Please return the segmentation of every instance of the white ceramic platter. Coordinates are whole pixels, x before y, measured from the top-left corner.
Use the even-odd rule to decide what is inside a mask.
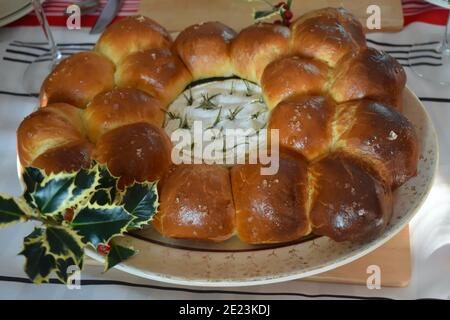
[[[297,279],[321,273],[348,263],[370,252],[383,244],[405,227],[424,202],[431,188],[438,161],[438,146],[434,127],[424,107],[418,99],[408,88],[404,90],[404,114],[415,126],[420,143],[421,150],[417,176],[410,180],[394,193],[394,214],[388,227],[380,237],[366,244],[338,243],[324,237],[318,237],[280,246],[265,247],[245,245],[234,239],[218,244],[168,239],[160,237],[150,227],[137,235],[126,235],[119,242],[134,246],[140,253],[116,267],[122,271],[141,277],[170,283],[194,286],[245,286],[271,283]],[[95,260],[103,261],[103,257],[92,250],[87,250],[86,254]]]

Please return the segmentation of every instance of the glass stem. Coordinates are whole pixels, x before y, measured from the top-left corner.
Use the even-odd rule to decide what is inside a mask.
[[[450,56],[450,47],[449,43],[450,31],[450,12],[449,12],[447,24],[446,25],[444,38],[441,49],[443,55]]]
[[[40,0],[31,0],[34,7],[36,15],[43,30],[46,38],[49,44],[52,62],[52,68],[60,61],[62,57],[62,53],[58,48],[55,42],[51,31],[46,17],[41,4]]]

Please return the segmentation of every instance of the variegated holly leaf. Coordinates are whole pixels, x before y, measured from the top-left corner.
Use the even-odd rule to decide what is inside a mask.
[[[279,14],[279,9],[277,8],[275,8],[270,10],[254,11],[253,14],[253,19],[256,21],[264,20],[269,19]]]
[[[35,190],[37,185],[39,185],[44,179],[44,173],[40,169],[32,167],[26,167],[23,172],[22,176],[25,186],[24,198],[31,207],[36,208],[36,206],[33,199],[31,195]]]
[[[84,254],[83,249],[85,245],[82,241],[81,236],[78,235],[74,230],[60,226],[47,226],[44,235],[44,240],[43,242],[46,249],[46,253],[52,256],[57,260],[63,259],[64,260],[72,259],[77,265],[81,262]]]
[[[81,238],[72,230],[59,226],[46,226],[46,228],[39,227],[35,228],[31,234],[24,238],[24,248],[20,254],[24,255],[26,259],[25,268],[25,272],[34,283],[38,283],[47,282],[52,272],[55,272],[58,278],[61,282],[66,283],[70,274],[70,267],[75,267],[81,271],[83,263],[83,250],[84,245],[81,241]]]
[[[82,169],[78,171],[75,177],[74,184],[75,182],[75,187],[72,193],[72,198],[68,200],[73,203],[86,203],[88,198],[94,193],[100,182],[100,170],[98,166],[95,166],[90,169]]]
[[[103,205],[112,204],[113,202],[111,198],[111,188],[107,189],[102,189],[104,188],[100,189],[99,189],[94,192],[90,199],[90,203],[93,204]]]
[[[105,268],[105,272],[109,270],[111,268],[122,262],[135,255],[138,252],[133,248],[126,247],[113,243],[115,242],[111,242],[110,250],[107,255],[106,259]]]
[[[46,249],[43,243],[43,238],[44,230],[40,228],[36,228],[29,236],[24,239],[23,250],[19,253],[25,257],[25,264],[24,269],[26,273],[32,282],[37,283],[47,282],[51,273],[56,270],[56,262],[53,256],[46,254]]]
[[[19,206],[18,201],[21,201],[8,196],[0,194],[0,228],[2,228],[18,222],[24,221],[27,219],[25,211]]]
[[[24,244],[30,244],[37,241],[42,239],[43,235],[45,230],[41,227],[35,227],[33,231],[27,236],[24,239]]]
[[[111,204],[117,200],[118,194],[118,182],[119,178],[112,175],[106,165],[99,165],[100,179],[99,185],[98,189],[103,189],[109,193],[109,197],[110,201],[109,200],[108,204]]]
[[[56,272],[55,272],[59,280],[63,283],[67,284],[70,280],[70,276],[72,276],[75,271],[81,271],[83,264],[83,259],[77,263],[73,258],[69,257],[65,259],[60,258],[56,260],[56,264],[57,268]]]
[[[108,243],[110,239],[116,236],[121,235],[126,231],[130,223],[135,218],[126,211],[123,206],[111,205],[107,205],[101,206],[97,204],[88,204],[77,212],[70,225],[79,235],[83,237],[83,241],[96,247],[102,243]]]
[[[134,183],[134,184],[126,188],[122,201],[124,207],[127,212],[136,217],[130,225],[130,228],[140,228],[151,220],[156,213],[159,204],[158,201],[158,196],[157,187],[156,183]]]
[[[71,197],[72,192],[75,187],[74,182],[75,178],[75,174],[71,173],[61,173],[59,174],[47,176],[35,189],[31,196],[35,204],[41,215],[52,215],[61,211],[66,208],[65,204]]]
[[[66,209],[75,206],[81,206],[88,201],[90,195],[92,194],[99,183],[100,177],[99,168],[96,166],[90,169],[82,169],[77,172],[45,175],[43,180],[32,188],[25,191],[24,197],[32,199],[32,203],[42,216],[52,216],[64,213]]]

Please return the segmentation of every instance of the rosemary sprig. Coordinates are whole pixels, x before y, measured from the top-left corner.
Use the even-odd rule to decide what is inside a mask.
[[[226,143],[226,142],[225,140],[223,146],[222,151],[224,154],[224,156],[227,151],[228,150],[229,151],[233,150],[239,146],[244,145],[249,145],[249,142],[247,141],[241,142],[243,143],[238,143],[228,149],[227,148]]]
[[[187,119],[187,116],[186,113],[183,119],[180,124],[179,128],[184,129],[191,129],[191,125],[189,123]]]
[[[251,115],[251,119],[255,120],[259,118],[258,117],[264,112],[261,110],[260,110],[255,113]]]
[[[208,129],[216,128],[214,127],[219,123],[221,119],[220,118],[222,112],[222,108],[221,106],[215,120],[212,125],[207,128]]]
[[[186,95],[186,93],[183,94],[184,98],[186,99],[187,105],[188,106],[192,106],[193,102],[194,104],[194,99],[193,97],[191,88],[189,88],[188,94],[190,95]]]
[[[236,81],[232,80],[229,94],[232,95],[234,94],[235,86],[235,82]]]
[[[164,111],[169,118],[169,120],[172,120],[181,119],[180,116],[175,114],[175,113],[168,111]]]
[[[213,136],[213,140],[217,139],[218,138],[222,137],[223,132],[224,128],[222,127],[220,127],[219,130],[218,134]]]
[[[174,113],[161,108],[160,110],[164,112],[168,117],[168,119],[166,119],[163,125],[163,127],[166,127],[167,125],[169,120],[182,120],[180,116]]]
[[[202,101],[196,108],[196,109],[211,110],[217,109],[219,106],[211,100],[220,95],[219,93],[215,94],[211,96],[210,97],[208,93],[205,94],[201,94],[202,100]]]
[[[253,92],[251,88],[251,87],[250,83],[246,80],[243,79],[244,84],[246,88],[246,96],[248,97],[252,96]]]
[[[228,114],[227,119],[231,120],[231,121],[235,120],[236,116],[243,110],[243,107],[241,106],[236,107],[234,110],[228,110],[229,112],[229,116]]]

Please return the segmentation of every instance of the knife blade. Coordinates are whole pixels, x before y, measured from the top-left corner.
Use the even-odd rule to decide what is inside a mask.
[[[106,4],[97,20],[95,24],[90,31],[90,34],[97,34],[103,32],[106,27],[110,24],[119,11],[122,5],[123,1],[124,0],[109,0]]]

